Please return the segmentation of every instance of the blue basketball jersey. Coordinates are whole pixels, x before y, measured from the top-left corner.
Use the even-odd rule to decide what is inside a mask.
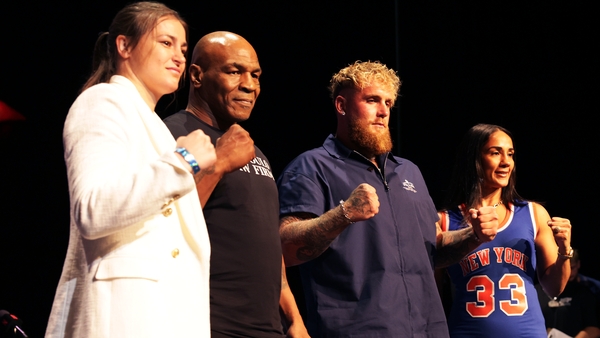
[[[448,323],[451,337],[480,337],[499,338],[512,337],[547,338],[544,321],[534,286],[534,280],[536,264],[535,245],[534,241],[537,230],[532,205],[529,203],[521,206],[510,205],[511,211],[508,222],[498,230],[497,235],[492,242],[484,243],[457,263],[447,268],[448,273],[454,286],[455,291],[453,304]],[[463,221],[462,207],[444,212],[442,223],[442,231],[452,231],[466,226]]]

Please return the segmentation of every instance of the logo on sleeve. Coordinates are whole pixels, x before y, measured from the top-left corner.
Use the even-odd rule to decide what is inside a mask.
[[[408,191],[410,191],[414,193],[418,193],[417,192],[415,188],[414,184],[405,179],[405,180],[402,184],[404,189]]]

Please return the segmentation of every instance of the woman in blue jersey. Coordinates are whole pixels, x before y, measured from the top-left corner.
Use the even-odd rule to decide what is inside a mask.
[[[509,131],[497,125],[480,124],[471,128],[465,136],[459,148],[445,208],[440,214],[442,231],[450,231],[470,226],[466,212],[472,208],[494,206],[498,215],[499,225],[497,235],[492,241],[482,244],[457,263],[448,267],[447,271],[455,288],[453,305],[448,320],[451,337],[547,337],[545,326],[534,286],[535,271],[541,285],[551,297],[559,295],[567,283],[570,273],[569,259],[573,253],[570,245],[571,227],[569,220],[557,217],[550,217],[545,208],[534,202],[529,202],[518,195],[515,188],[515,167],[513,142]]]

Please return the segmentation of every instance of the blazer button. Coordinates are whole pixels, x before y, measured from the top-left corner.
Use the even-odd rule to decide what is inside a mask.
[[[179,249],[175,248],[177,249],[172,250],[172,252],[171,253],[173,258],[176,258],[179,254]]]
[[[171,215],[172,213],[172,209],[170,208],[166,209],[161,213],[166,217],[167,217]]]

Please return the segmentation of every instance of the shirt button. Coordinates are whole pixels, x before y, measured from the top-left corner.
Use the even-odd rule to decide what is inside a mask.
[[[167,208],[169,209],[165,209],[162,213],[165,217],[167,217],[171,215],[172,213],[172,208]]]
[[[179,249],[176,248],[172,250],[171,254],[173,258],[176,258],[179,254]]]

